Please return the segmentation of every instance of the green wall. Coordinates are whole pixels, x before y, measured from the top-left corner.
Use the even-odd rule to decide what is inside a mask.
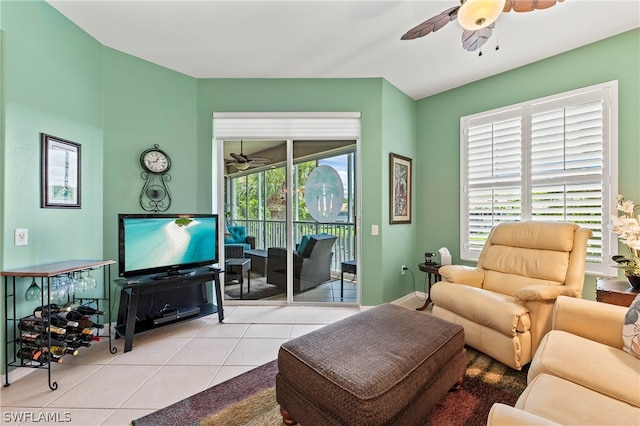
[[[408,239],[397,247],[382,244],[390,231],[402,226],[405,231],[412,226],[395,225],[393,229],[387,229],[388,219],[388,151],[400,149],[406,155],[411,155],[415,140],[415,102],[382,79],[204,79],[199,81],[198,96],[198,120],[201,170],[200,179],[210,179],[210,167],[212,132],[211,120],[213,112],[361,112],[361,135],[360,156],[362,163],[362,184],[361,256],[362,264],[368,266],[361,268],[362,300],[363,305],[375,305],[405,295],[409,287],[401,285],[399,272],[395,275],[389,272],[396,269],[394,261],[408,264],[411,258],[412,238],[410,232],[404,232]],[[211,206],[210,187],[198,195],[201,204]],[[380,225],[380,235],[372,236],[370,231],[373,224]],[[402,111],[390,113],[394,106],[402,107]],[[389,252],[395,250],[394,260],[388,257]]]
[[[2,38],[2,140],[1,167],[2,175],[1,203],[2,242],[0,268],[5,270],[75,258],[102,258],[103,248],[103,89],[102,46],[50,7],[38,2],[23,2],[3,1],[1,18]],[[40,209],[40,132],[81,143],[81,209]],[[19,280],[17,288],[18,315],[27,315],[35,307],[20,300],[29,284],[29,280]],[[13,246],[14,228],[28,228],[30,243],[26,246]],[[4,299],[5,285],[0,285],[0,298]],[[0,334],[0,341],[4,341],[4,336]]]
[[[2,228],[3,232],[1,265],[3,270],[56,261],[67,258],[102,258],[103,176],[103,114],[102,57],[100,44],[51,8],[35,2],[3,2],[2,26],[3,32],[2,66],[3,146],[2,158],[3,168]],[[81,144],[81,209],[40,209],[40,132],[67,139]],[[29,232],[29,245],[17,247],[13,245],[14,228],[27,228]]]
[[[418,251],[445,246],[451,250],[455,261],[459,261],[460,251],[459,238],[460,207],[459,192],[460,175],[459,156],[459,119],[463,116],[612,80],[619,80],[619,191],[627,198],[640,202],[640,88],[640,30],[636,29],[575,50],[417,101],[417,157],[420,162],[415,185],[426,189],[416,199],[421,217],[418,227]],[[595,279],[588,276],[583,293],[584,298],[595,299]]]

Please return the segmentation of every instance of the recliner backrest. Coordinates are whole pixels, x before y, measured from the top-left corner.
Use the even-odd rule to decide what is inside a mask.
[[[570,223],[554,222],[525,221],[521,222],[499,224],[492,229],[478,261],[478,267],[485,270],[484,289],[512,295],[522,288],[532,284],[569,285],[581,293],[584,275],[586,243],[591,234],[589,230]]]

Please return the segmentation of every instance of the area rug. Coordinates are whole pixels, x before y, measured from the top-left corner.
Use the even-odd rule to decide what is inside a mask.
[[[133,421],[134,426],[184,426],[188,425],[217,426],[233,425],[256,426],[283,426],[275,396],[275,376],[277,372],[277,361],[268,363],[142,418]],[[449,392],[436,406],[424,422],[424,426],[485,425],[490,408],[496,401],[513,406],[526,385],[526,368],[521,371],[513,370],[467,346],[467,368],[461,389]]]
[[[282,289],[274,285],[252,280],[251,285],[251,291],[247,294],[247,285],[246,280],[243,286],[243,295],[242,300],[257,300],[285,293]],[[240,300],[240,284],[227,284],[224,288],[224,292],[227,299]]]

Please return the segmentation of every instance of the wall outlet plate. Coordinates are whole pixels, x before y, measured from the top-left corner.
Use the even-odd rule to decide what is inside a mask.
[[[24,228],[16,228],[14,234],[14,242],[15,246],[24,246],[28,245],[28,229]]]

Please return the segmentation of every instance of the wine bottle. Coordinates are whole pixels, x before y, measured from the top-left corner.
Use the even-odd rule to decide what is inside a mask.
[[[46,321],[37,321],[37,319],[21,319],[18,325],[18,329],[25,331],[32,331],[40,333],[52,333],[62,335],[66,334],[66,330],[62,328],[51,325]]]
[[[66,314],[67,313],[61,312],[55,314],[55,316],[50,317],[50,320],[52,324],[60,327],[69,327],[74,328],[79,327],[79,323],[76,321],[71,320],[67,319]]]
[[[77,322],[81,328],[87,328],[91,329],[92,328],[96,328],[100,329],[104,328],[104,325],[95,323],[88,318],[81,318],[81,319],[77,321]]]
[[[45,352],[50,352],[51,354],[61,356],[66,354],[70,354],[74,356],[75,356],[79,353],[78,352],[77,348],[73,348],[58,346],[50,346],[52,347],[42,349]]]
[[[102,311],[100,311],[89,306],[80,304],[76,302],[74,302],[63,305],[60,309],[67,312],[75,311],[82,315],[102,315],[105,313]],[[74,319],[76,318],[71,318]]]
[[[60,311],[60,306],[56,304],[48,304],[50,305],[46,305],[40,306],[34,309],[33,315],[37,318],[41,318],[49,316],[50,314],[52,315]]]
[[[91,347],[91,336],[85,335],[68,335],[64,340],[68,346],[76,348],[82,346],[87,347]]]
[[[16,357],[19,359],[31,361],[41,362],[40,359],[42,354],[41,350],[33,348],[20,348],[16,353]]]
[[[42,365],[51,362],[62,363],[62,357],[51,353],[46,353],[38,349],[30,348],[22,348],[17,351],[16,356],[20,359],[32,361],[40,363]]]
[[[30,345],[40,347],[46,347],[50,344],[53,346],[67,346],[67,343],[64,341],[52,338],[44,337],[39,333],[31,332],[25,332],[21,333],[20,337],[16,339],[19,342]]]

